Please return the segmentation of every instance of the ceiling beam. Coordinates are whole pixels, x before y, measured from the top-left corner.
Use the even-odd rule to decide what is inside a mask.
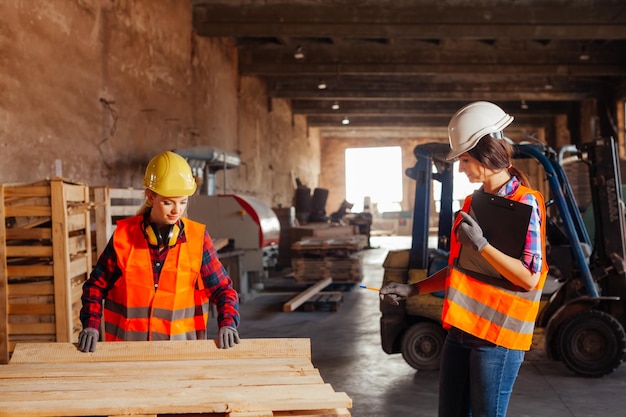
[[[248,63],[240,62],[239,67],[241,74],[265,77],[274,76],[320,76],[331,77],[345,75],[405,75],[409,76],[422,75],[445,75],[476,74],[489,75],[493,74],[506,75],[523,73],[528,76],[626,76],[626,65],[600,65],[570,64],[566,65],[556,64],[490,64],[486,63],[472,64],[424,64],[384,63],[363,63],[353,64],[349,63],[303,64],[295,62],[270,63],[262,62]]]
[[[267,0],[260,6],[244,0],[212,1],[195,0],[193,8],[193,21],[195,30],[202,36],[235,37],[245,36],[250,37],[348,37],[432,39],[456,38],[479,39],[507,38],[514,39],[626,39],[626,17],[622,3],[613,1],[575,2],[565,7],[560,4],[514,5],[471,6],[463,5],[456,6],[448,4],[438,6],[429,1],[408,3],[381,4],[374,6],[362,5],[358,7],[333,3],[327,5],[317,2],[313,4]]]
[[[398,24],[390,25],[368,24],[313,24],[303,25],[299,23],[261,23],[251,22],[243,24],[227,23],[204,22],[195,24],[196,31],[200,36],[215,37],[250,37],[255,36],[278,37],[310,37],[314,36],[333,37],[380,37],[422,39],[443,39],[447,38],[486,39],[504,38],[515,39],[549,39],[553,38],[566,39],[626,39],[626,25],[603,24],[582,26],[575,24],[570,25],[560,24],[529,25],[516,23],[508,25],[483,23],[474,25],[466,24]]]
[[[427,101],[354,101],[338,103],[339,107],[336,111],[331,108],[333,101],[295,100],[291,102],[293,114],[302,114],[324,116],[352,115],[367,116],[388,115],[429,117],[443,114],[451,115],[468,102],[464,100],[460,101],[437,102]],[[564,114],[578,111],[578,107],[571,102],[542,102],[524,101],[527,109],[521,109],[521,101],[512,101],[499,101],[498,105],[511,114],[515,113],[550,115]]]
[[[397,116],[385,115],[377,117],[352,115],[348,116],[349,124],[342,124],[345,116],[341,115],[333,116],[319,116],[315,115],[307,117],[307,123],[309,127],[318,127],[333,126],[346,128],[363,127],[392,127],[401,126],[426,127],[430,128],[447,126],[450,120],[451,114],[432,115],[424,117],[419,115],[405,116]],[[528,116],[522,115],[515,117],[517,127],[545,127],[553,125],[554,121],[554,116]]]
[[[579,101],[592,98],[595,96],[590,92],[547,91],[543,92],[513,91],[467,91],[441,91],[437,92],[423,91],[398,91],[392,93],[388,91],[343,91],[339,92],[327,91],[289,90],[272,90],[267,93],[273,98],[319,100],[339,100],[343,101],[358,100],[386,100],[409,101],[463,101],[484,100],[503,101],[508,100],[565,101]]]

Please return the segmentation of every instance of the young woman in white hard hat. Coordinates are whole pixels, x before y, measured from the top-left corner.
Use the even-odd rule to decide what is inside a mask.
[[[545,208],[542,194],[530,188],[526,176],[512,165],[513,148],[501,132],[514,120],[495,104],[482,101],[472,103],[460,109],[452,118],[448,127],[451,150],[447,159],[459,159],[459,171],[465,173],[471,183],[482,183],[482,191],[532,206],[523,251],[519,258],[509,256],[490,244],[477,221],[469,214],[473,196],[468,196],[454,223],[448,266],[417,284],[387,283],[380,291],[381,297],[393,303],[415,295],[446,290],[441,322],[449,331],[443,348],[440,372],[439,417],[505,417],[513,386],[526,351],[530,349],[541,293],[548,270],[545,258]],[[501,276],[493,278],[458,267],[457,260],[462,248],[487,261]],[[506,229],[506,219],[501,219],[502,229]]]
[[[204,225],[183,217],[190,197],[196,192],[196,183],[189,165],[183,157],[173,152],[164,152],[155,156],[147,166],[144,179],[146,201],[136,216],[118,221],[114,233],[83,288],[80,317],[83,327],[78,340],[78,349],[84,352],[94,352],[100,338],[101,320],[104,315],[104,341],[189,340],[206,339],[206,327],[208,316],[208,302],[217,305],[218,342],[219,348],[229,348],[240,342],[237,330],[240,318],[237,292],[233,288],[231,279],[219,260],[213,243]]]

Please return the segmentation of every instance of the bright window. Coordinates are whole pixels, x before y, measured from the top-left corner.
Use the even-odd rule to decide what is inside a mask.
[[[374,207],[382,209],[386,207],[396,207],[399,211],[402,198],[402,178],[403,172],[401,147],[395,146],[391,147],[349,148],[345,152],[346,178],[346,200],[355,206],[350,210],[354,213],[363,212],[365,198],[369,197],[372,205],[369,209],[373,211]]]
[[[453,170],[453,211],[459,210],[466,196],[472,193],[482,185],[482,183],[470,183],[465,174],[458,172],[459,163],[458,161],[454,163]],[[436,211],[440,212],[440,206],[441,184],[437,181],[433,181],[433,196],[436,206]]]

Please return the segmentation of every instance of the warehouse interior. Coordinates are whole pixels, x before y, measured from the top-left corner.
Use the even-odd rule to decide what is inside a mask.
[[[147,162],[156,154],[170,149],[188,159],[200,187],[189,206],[189,218],[205,223],[240,296],[242,339],[310,338],[312,361],[325,381],[351,398],[350,406],[310,415],[343,416],[436,416],[437,370],[414,370],[400,354],[386,354],[381,345],[379,300],[376,293],[358,286],[380,287],[389,272],[384,265],[389,253],[406,253],[414,243],[416,228],[424,225],[429,244],[436,246],[440,201],[434,193],[425,206],[410,171],[416,167],[417,146],[448,146],[448,122],[456,110],[473,101],[492,101],[515,118],[505,133],[514,142],[551,148],[567,174],[576,206],[583,213],[595,200],[588,183],[591,163],[579,162],[580,148],[601,138],[614,140],[620,186],[626,173],[626,5],[620,0],[347,0],[343,1],[291,0],[64,0],[37,3],[13,0],[0,3],[0,142],[5,161],[0,166],[3,213],[0,290],[0,359],[6,364],[18,343],[77,342],[80,287],[114,230],[115,220],[133,215],[144,200],[142,182]],[[547,356],[540,333],[521,371],[509,413],[515,416],[619,416],[624,412],[619,393],[626,384],[626,368],[619,366],[599,378],[583,378]],[[516,162],[544,195],[552,194],[546,170],[524,159]],[[562,258],[558,279],[569,275],[570,258]],[[254,416],[295,415],[295,409]],[[392,200],[377,197],[390,189],[397,190]],[[390,149],[396,152],[391,163],[382,154]],[[350,171],[360,161],[362,171]]]

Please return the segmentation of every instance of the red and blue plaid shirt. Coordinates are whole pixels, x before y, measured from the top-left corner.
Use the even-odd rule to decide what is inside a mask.
[[[219,259],[215,248],[209,234],[205,230],[203,249],[202,263],[200,271],[210,302],[217,306],[218,315],[217,319],[219,328],[226,326],[237,328],[240,320],[238,298],[237,292],[233,288],[231,279]],[[122,274],[117,262],[117,257],[113,243],[113,238],[111,238],[90,275],[90,277],[83,286],[82,300],[83,306],[80,312],[80,319],[84,328],[90,327],[99,330],[103,311],[102,302],[107,296],[109,291],[115,284]],[[160,251],[157,247],[149,245],[152,263],[152,272],[156,287],[159,281],[160,271],[169,251],[169,247]],[[182,227],[177,244],[186,242],[186,236]]]
[[[526,194],[519,202],[529,205],[533,208],[530,219],[524,248],[521,260],[524,265],[533,273],[540,271],[542,266],[542,260],[543,252],[541,236],[541,212],[536,198],[531,194]],[[520,180],[514,176],[495,194],[499,196],[506,197],[513,195],[520,185]]]

